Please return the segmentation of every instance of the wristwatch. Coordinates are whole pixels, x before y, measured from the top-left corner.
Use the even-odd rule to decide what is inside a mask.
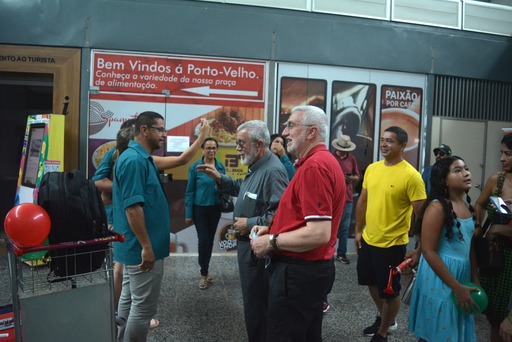
[[[273,250],[279,252],[281,251],[278,244],[277,239],[277,237],[280,235],[278,234],[271,234],[269,239],[269,243]]]

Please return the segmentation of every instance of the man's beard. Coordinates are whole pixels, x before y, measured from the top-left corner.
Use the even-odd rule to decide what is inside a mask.
[[[306,131],[304,131],[299,137],[292,140],[292,144],[291,145],[287,145],[288,151],[290,153],[296,156],[298,156],[299,155],[298,150],[299,146],[304,144],[306,135]]]
[[[242,165],[247,166],[253,165],[254,161],[258,155],[258,153],[256,149],[254,147],[248,154],[246,151],[245,156],[245,158],[241,159],[241,161]]]
[[[154,151],[155,151],[161,148],[160,140],[151,140],[150,142],[150,146],[153,152]]]

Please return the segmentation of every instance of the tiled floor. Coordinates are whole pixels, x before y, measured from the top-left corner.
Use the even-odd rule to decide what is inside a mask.
[[[209,289],[203,290],[198,289],[199,272],[196,255],[173,255],[165,260],[165,272],[157,317],[160,321],[160,326],[149,333],[148,342],[162,342],[175,341],[179,342],[214,341],[246,341],[241,294],[236,257],[234,253],[213,255],[210,271],[215,281]],[[353,253],[348,253],[351,263],[347,265],[336,263],[337,268],[335,285],[329,297],[331,308],[324,316],[323,336],[325,342],[356,341],[367,341],[371,339],[362,335],[362,329],[373,322],[376,311],[366,288],[358,285],[355,271],[357,256]],[[387,340],[405,342],[418,340],[407,331],[407,323],[408,307],[403,304],[398,317],[398,329]],[[6,256],[0,255],[0,276],[1,282],[0,305],[11,303]],[[487,324],[483,316],[477,316],[477,331],[480,341],[487,341],[489,332]],[[403,276],[403,284],[407,283],[409,276]]]

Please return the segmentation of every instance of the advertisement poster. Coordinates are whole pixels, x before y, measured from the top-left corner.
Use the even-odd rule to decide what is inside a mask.
[[[284,129],[284,125],[291,114],[292,108],[299,105],[313,105],[326,110],[326,102],[327,82],[324,80],[319,80],[302,78],[286,77],[282,77],[280,87],[280,113],[278,123],[278,132],[275,132],[281,134]]]
[[[362,173],[373,160],[373,141],[375,117],[376,91],[376,85],[351,82],[337,81],[332,81],[332,91],[331,106],[327,109],[326,96],[328,84],[326,80],[288,77],[281,77],[280,112],[278,123],[281,133],[293,107],[299,105],[314,105],[323,109],[330,118],[330,142],[342,135],[349,135],[351,139],[356,145],[356,149],[352,152],[356,158],[359,168]],[[334,152],[329,143],[329,148]]]
[[[420,88],[395,86],[389,85],[383,85],[381,88],[381,134],[387,128],[391,126],[397,126],[402,128],[408,133],[408,142],[404,152],[404,159],[408,161],[414,168],[419,168],[419,156],[420,128],[422,108],[422,98],[423,90]]]
[[[317,65],[279,63],[278,74],[278,106],[279,118],[274,121],[282,132],[283,125],[289,117],[291,108],[296,105],[313,104],[325,110],[329,124],[329,136],[326,142],[333,153],[331,141],[343,134],[350,136],[351,141],[356,144],[356,149],[352,152],[358,163],[360,173],[363,177],[367,166],[380,158],[379,141],[382,130],[392,124],[401,126],[409,132],[409,144],[404,156],[414,167],[419,168],[422,107],[421,109],[422,94],[426,86],[425,75],[352,68]],[[357,204],[362,181],[356,185],[353,197],[354,206]],[[353,236],[353,225],[355,220],[353,211],[349,235]]]
[[[167,156],[180,155],[183,145],[191,144],[198,138],[200,118],[206,118],[212,128],[211,135],[220,142],[217,157],[226,167],[226,173],[234,178],[245,177],[248,168],[241,165],[235,146],[236,130],[243,122],[255,119],[264,120],[266,64],[262,62],[184,56],[118,52],[94,50],[92,54],[89,105],[89,178],[93,175],[103,157],[115,144],[115,138],[122,123],[145,111],[154,111],[164,116],[167,133],[167,144],[153,154]],[[189,166],[203,156],[200,150],[188,165],[164,171],[163,186],[169,202],[171,217],[170,231],[174,239],[170,250],[178,252],[197,252],[197,237],[194,226],[185,226],[185,205],[184,201]],[[228,250],[227,246],[232,247],[230,243],[222,242],[228,239],[227,229],[232,221],[232,213],[222,215],[217,232],[216,249]]]
[[[342,135],[348,135],[353,143],[356,145],[356,149],[352,152],[358,163],[358,168],[362,175],[367,166],[373,162],[373,153],[374,145],[373,141],[375,118],[376,88],[376,84],[366,84],[350,82],[334,81],[332,88],[332,102],[330,136],[330,141],[340,137]],[[332,146],[330,151],[334,152]]]

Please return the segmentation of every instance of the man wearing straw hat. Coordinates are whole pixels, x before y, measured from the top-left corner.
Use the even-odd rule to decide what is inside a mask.
[[[340,137],[332,141],[332,146],[335,150],[336,159],[339,163],[345,176],[346,188],[346,200],[341,220],[338,231],[338,244],[336,261],[349,265],[350,261],[346,256],[347,250],[347,244],[348,234],[350,226],[353,206],[353,197],[354,185],[358,183],[360,179],[360,175],[356,159],[350,152],[356,149],[356,145],[351,140],[349,135],[341,135]]]

